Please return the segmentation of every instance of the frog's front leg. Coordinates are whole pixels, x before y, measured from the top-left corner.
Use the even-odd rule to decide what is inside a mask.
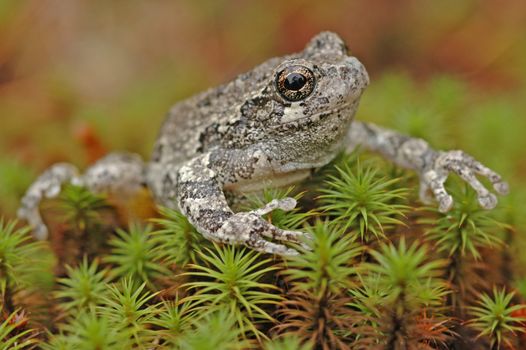
[[[252,175],[257,171],[258,157],[262,154],[237,151],[230,152],[218,151],[202,155],[190,161],[175,171],[168,171],[163,180],[163,193],[167,194],[173,198],[163,198],[164,202],[176,200],[179,208],[202,235],[213,241],[234,244],[243,244],[261,252],[283,255],[293,255],[298,253],[294,250],[289,248],[282,244],[272,242],[266,239],[274,239],[280,241],[300,242],[303,233],[299,232],[283,230],[274,226],[263,219],[262,215],[266,214],[275,209],[292,210],[297,202],[291,198],[272,201],[262,208],[254,211],[234,213],[229,207],[223,191],[225,185],[234,183]]]
[[[400,166],[412,169],[419,173],[421,182],[420,197],[423,202],[429,202],[428,191],[431,190],[438,202],[440,211],[445,212],[452,208],[453,200],[446,190],[444,184],[450,172],[456,173],[476,191],[479,203],[484,209],[493,209],[497,203],[497,197],[483,186],[475,175],[481,175],[488,178],[496,192],[503,195],[508,193],[508,186],[499,175],[476,160],[471,156],[460,150],[448,151],[437,151],[431,148],[427,142],[421,139],[409,137],[393,131],[371,124],[356,121],[352,124],[349,134],[349,147],[353,148],[358,145],[380,153]]]
[[[144,184],[144,164],[138,155],[123,153],[113,153],[103,158],[87,169],[82,176],[74,165],[63,163],[55,164],[45,171],[29,188],[21,201],[21,205],[17,213],[19,218],[27,220],[33,230],[33,235],[38,239],[47,239],[48,230],[42,219],[39,208],[40,202],[45,198],[54,198],[58,196],[63,185],[67,183],[83,186],[96,193],[108,192],[115,193],[134,193]]]

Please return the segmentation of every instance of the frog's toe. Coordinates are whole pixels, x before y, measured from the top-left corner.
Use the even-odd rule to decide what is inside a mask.
[[[287,256],[292,256],[299,255],[299,252],[282,244],[275,243],[267,241],[259,237],[259,238],[247,241],[245,244],[249,247],[255,250],[260,252],[278,255]]]
[[[285,211],[290,211],[294,209],[296,207],[297,203],[296,199],[295,199],[291,197],[285,197],[287,198],[279,199],[278,201],[279,203],[278,208]]]
[[[38,240],[43,240],[47,239],[49,232],[47,226],[44,224],[43,223],[36,225],[33,229],[33,233],[34,237]]]
[[[505,195],[509,194],[509,186],[507,182],[503,181],[500,181],[495,183],[494,182],[493,186],[496,192],[501,195]]]
[[[280,234],[279,234],[274,237],[278,240],[296,243],[302,246],[304,249],[309,250],[311,249],[307,242],[313,240],[313,236],[309,233],[306,232],[296,231],[281,230]]]
[[[478,201],[481,207],[489,210],[495,208],[497,204],[497,197],[493,194],[488,192],[484,195],[479,195],[478,197]]]
[[[419,198],[421,202],[427,205],[429,205],[433,203],[433,198],[430,194],[430,188],[428,184],[424,181],[421,181],[420,185],[419,194]]]
[[[291,211],[296,207],[297,203],[296,199],[289,197],[279,199],[274,199],[261,208],[251,212],[260,216],[268,214],[274,210],[279,209],[286,211]]]
[[[448,194],[444,194],[444,195],[439,198],[438,197],[439,206],[439,210],[441,213],[445,213],[449,211],[452,208],[453,204],[453,200],[452,196]]]
[[[446,190],[444,184],[447,177],[442,174],[439,174],[436,170],[431,170],[424,173],[422,180],[431,190],[439,205],[439,211],[443,213],[447,212],[452,208],[453,204],[453,199]]]
[[[507,182],[503,180],[501,176],[497,173],[476,160],[472,159],[471,165],[471,169],[476,173],[485,177],[492,183],[493,187],[498,194],[503,195],[507,195],[509,192],[509,186]]]
[[[22,219],[27,221],[31,227],[33,236],[38,240],[43,240],[47,239],[49,233],[47,227],[43,221],[38,210],[24,207],[18,208],[17,214],[18,218]]]
[[[301,242],[307,240],[312,240],[312,235],[308,233],[300,231],[281,230],[277,236],[275,237],[281,240],[300,243]]]

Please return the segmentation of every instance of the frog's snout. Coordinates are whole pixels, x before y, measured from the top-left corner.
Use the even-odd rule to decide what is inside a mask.
[[[340,71],[341,79],[355,92],[361,94],[365,88],[369,85],[369,76],[365,67],[357,58],[353,57],[347,57],[344,64],[340,66],[339,71]]]

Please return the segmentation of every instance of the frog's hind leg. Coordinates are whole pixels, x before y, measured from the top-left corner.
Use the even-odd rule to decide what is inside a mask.
[[[139,155],[124,153],[113,153],[101,159],[87,169],[84,175],[80,175],[76,167],[70,164],[64,163],[55,164],[45,171],[29,188],[21,201],[21,206],[18,211],[18,217],[26,220],[33,228],[34,236],[38,239],[46,239],[48,235],[48,230],[42,219],[39,209],[40,202],[45,198],[56,198],[60,193],[62,186],[67,183],[83,186],[96,193],[134,193],[144,186],[145,180],[145,166]]]
[[[112,153],[98,161],[94,165],[87,169],[84,176],[82,176],[82,184],[95,193],[106,193],[133,194],[140,190],[146,183],[145,177],[146,169],[145,165],[139,155],[128,153]]]
[[[52,166],[41,175],[37,179],[28,189],[21,201],[21,205],[17,212],[18,218],[27,220],[30,225],[33,229],[33,235],[38,239],[47,239],[48,231],[43,221],[39,209],[39,205],[43,198],[55,198],[60,192],[62,184],[70,182],[76,184],[80,183],[80,180],[77,168],[71,164],[65,163],[60,163]]]

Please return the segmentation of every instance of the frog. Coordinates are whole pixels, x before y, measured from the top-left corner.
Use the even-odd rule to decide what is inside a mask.
[[[145,188],[149,189],[156,204],[180,211],[204,238],[214,242],[246,246],[260,252],[279,255],[294,255],[299,253],[290,245],[303,243],[310,238],[308,233],[278,228],[263,218],[275,209],[290,211],[298,205],[294,198],[274,199],[260,208],[249,211],[233,211],[232,200],[269,188],[290,186],[306,179],[316,170],[328,164],[342,151],[349,152],[357,148],[379,153],[395,165],[415,171],[418,175],[420,187],[419,196],[422,202],[429,203],[435,198],[440,212],[447,212],[453,207],[453,199],[443,184],[451,173],[457,174],[475,190],[480,207],[490,210],[497,205],[497,196],[483,185],[477,176],[486,177],[497,194],[506,195],[510,188],[500,175],[461,150],[442,151],[433,149],[425,140],[413,137],[373,124],[354,119],[362,95],[370,81],[366,67],[355,57],[350,55],[346,43],[338,34],[326,31],[314,36],[301,51],[280,57],[271,58],[249,71],[222,85],[205,91],[175,104],[169,111],[161,127],[150,161],[144,161],[139,155],[131,153],[112,153],[99,160],[82,173],[71,163],[59,163],[51,166],[30,186],[21,201],[18,216],[30,224],[37,239],[47,239],[48,231],[39,211],[39,204],[43,199],[57,197],[65,183],[82,186],[95,193],[134,193]]]

